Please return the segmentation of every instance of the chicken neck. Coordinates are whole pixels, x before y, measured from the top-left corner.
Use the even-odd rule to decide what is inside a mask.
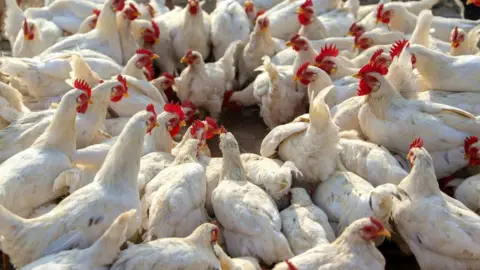
[[[136,54],[129,59],[124,68],[122,71],[122,74],[131,76],[137,79],[142,80],[146,80],[145,76],[142,69],[141,68],[137,68],[136,63],[139,59],[138,55]]]
[[[52,148],[62,152],[71,158],[76,148],[76,107],[77,105],[76,100],[81,92],[78,90],[74,90],[66,93],[62,99],[57,109],[49,126],[39,138],[32,144],[31,148]]]
[[[118,34],[119,32],[120,44],[122,49],[123,59],[123,63],[125,64],[134,56],[136,51],[138,47],[136,40],[132,33],[131,28],[131,20],[125,17],[125,13],[118,13],[117,16]]]
[[[376,115],[378,119],[387,120],[387,114],[390,107],[394,104],[398,104],[401,109],[401,103],[405,101],[395,88],[391,84],[388,80],[383,77],[380,80],[380,88],[376,92],[372,92],[366,99],[366,100],[372,111]]]
[[[221,152],[223,153],[222,164],[219,181],[227,180],[236,181],[242,182],[247,181],[245,175],[245,170],[241,161],[240,154],[238,149],[230,148],[225,150]]]
[[[96,176],[94,182],[97,182],[111,189],[115,189],[121,192],[125,191],[127,189],[135,190],[137,195],[137,181],[140,165],[140,161],[143,151],[144,136],[146,131],[146,122],[150,114],[145,111],[141,111],[133,116],[128,122],[121,133],[118,137],[115,143],[107,155],[103,164]]]
[[[433,166],[433,162],[431,158],[427,153],[423,153],[423,149],[421,154],[416,154],[414,164],[409,174],[399,185],[410,197],[421,196],[426,196],[437,195],[441,196],[441,192],[439,188],[438,182],[435,174]]]
[[[111,29],[116,29],[117,28],[111,27],[117,25],[116,16],[115,12],[112,9],[112,4],[113,0],[107,0],[104,5],[98,18],[96,26],[94,30],[100,31],[100,35],[105,36],[105,37],[110,36],[114,33],[118,33],[118,32]]]

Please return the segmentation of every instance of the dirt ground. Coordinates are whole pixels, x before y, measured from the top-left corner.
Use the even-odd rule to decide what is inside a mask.
[[[244,108],[240,113],[227,113],[222,116],[221,122],[228,130],[234,134],[239,143],[242,153],[259,153],[261,143],[268,131],[259,115],[259,107]],[[390,243],[381,245],[381,249],[385,256],[387,261],[387,269],[392,270],[396,270],[405,269],[414,270],[419,268],[413,256],[405,256],[401,254],[394,244]],[[448,1],[442,0],[433,10],[434,15],[449,17],[459,17],[457,8],[453,1]],[[216,138],[209,141],[209,145],[213,156],[221,156],[218,146],[218,139]],[[33,6],[42,6],[43,0],[22,0],[22,8]],[[0,51],[3,53],[9,53],[9,44],[4,40],[2,41],[0,36]],[[2,20],[4,0],[0,0],[0,28],[3,23],[3,18]],[[215,1],[210,0],[204,8],[208,11],[213,10]],[[361,0],[362,4],[370,4],[379,2],[375,0]],[[187,1],[182,0],[176,0],[174,4],[181,5]]]

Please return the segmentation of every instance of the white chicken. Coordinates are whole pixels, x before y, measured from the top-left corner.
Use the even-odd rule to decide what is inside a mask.
[[[408,195],[401,196],[399,200],[395,202],[391,218],[397,230],[413,252],[419,264],[422,269],[475,269],[480,267],[480,253],[478,240],[480,221],[479,216],[454,199],[448,197],[440,191],[434,171],[432,159],[423,146],[423,140],[417,139],[411,143],[408,159],[413,165],[411,172],[399,185]]]
[[[9,255],[12,262],[16,267],[21,267],[41,257],[76,247],[81,248],[86,248],[90,246],[104,233],[119,214],[131,209],[137,210],[135,217],[130,221],[126,237],[130,238],[140,227],[140,201],[137,186],[137,179],[144,135],[156,126],[156,120],[154,112],[149,107],[149,111],[142,111],[132,117],[107,157],[100,171],[96,174],[94,182],[76,191],[62,201],[50,212],[37,218],[28,220],[13,214],[2,206],[0,206],[0,232],[3,236],[2,245],[2,250]],[[73,133],[74,128],[69,128],[61,134]],[[53,190],[59,190],[55,185]],[[63,120],[61,125],[66,126]],[[30,196],[35,192],[29,192]],[[17,200],[16,205],[20,205]]]
[[[155,240],[160,238],[177,237],[185,237],[191,234],[197,227],[206,222],[208,222],[208,218],[205,207],[206,189],[206,178],[205,171],[201,165],[197,163],[197,156],[199,140],[191,139],[183,145],[180,153],[178,153],[173,163],[166,169],[162,171],[145,186],[145,193],[142,199],[143,219],[143,226],[146,231],[144,238],[146,242]]]
[[[262,15],[257,19],[253,30],[249,37],[248,41],[245,45],[239,58],[238,69],[238,82],[240,86],[243,86],[247,83],[252,80],[255,73],[255,69],[261,65],[262,65],[262,57],[267,56],[271,57],[276,53],[283,50],[284,46],[280,40],[272,38],[269,27],[270,21],[268,17]]]
[[[91,94],[88,88],[79,82],[76,88],[65,95],[50,123],[46,125],[46,130],[38,135],[34,143],[29,148],[14,155],[0,165],[0,175],[2,191],[0,195],[1,205],[20,217],[27,217],[36,208],[63,195],[66,191],[60,183],[70,181],[70,172],[74,171],[71,157],[76,147],[75,138],[75,117],[77,113],[83,113],[87,110]],[[29,199],[19,201],[15,198],[21,194],[28,195]]]
[[[313,4],[312,0],[306,0],[297,10],[298,17],[297,15],[298,20],[301,25],[300,29],[298,32],[298,34],[308,39],[313,40],[320,40],[329,37],[328,31],[320,20],[316,17],[316,13],[313,8]]]
[[[231,255],[236,257],[247,256],[251,256],[259,258],[267,264],[271,264],[289,258],[293,255],[287,240],[281,232],[281,220],[277,209],[273,201],[263,190],[246,180],[245,171],[241,162],[238,144],[231,133],[220,135],[220,148],[223,154],[222,163],[222,171],[220,177],[220,182],[213,192],[212,197],[212,203],[216,217],[220,223],[224,228],[224,236],[226,241],[227,249]],[[234,220],[242,220],[241,224]]]
[[[302,254],[296,256],[276,265],[272,270],[297,270],[328,269],[340,270],[347,269],[371,269],[380,270],[385,268],[385,259],[380,251],[375,247],[374,242],[377,237],[384,236],[390,237],[390,233],[383,227],[382,222],[372,217],[358,220],[353,223],[331,244],[322,244],[315,247]]]
[[[405,50],[416,57],[416,61],[415,66],[419,72],[424,82],[429,89],[452,91],[473,91],[477,92],[480,91],[480,78],[474,70],[477,66],[480,60],[480,56],[470,55],[450,56],[419,45],[412,45]]]
[[[173,87],[181,102],[190,101],[198,108],[204,108],[209,112],[211,117],[217,119],[221,111],[222,107],[224,91],[232,89],[235,76],[234,56],[236,48],[239,42],[231,43],[224,56],[214,63],[204,63],[204,59],[200,52],[190,50],[182,59],[182,63],[188,63],[188,67],[180,73],[180,77],[176,78]]]
[[[204,60],[210,56],[210,43],[211,27],[210,16],[202,10],[198,0],[189,0],[184,9],[168,22],[169,33],[173,44],[174,52],[176,56],[176,60],[179,61],[182,57],[186,55],[189,50],[194,50],[199,52]]]
[[[185,238],[165,238],[138,245],[131,245],[120,253],[119,257],[111,267],[112,270],[141,269],[155,269],[158,265],[163,270],[192,269],[222,269],[218,260],[214,252],[213,245],[217,242],[219,235],[219,229],[215,225],[206,223],[200,226],[190,235]]]
[[[270,157],[277,153],[282,160],[288,160],[293,162],[303,174],[305,183],[316,183],[326,180],[334,171],[336,167],[336,159],[340,150],[338,146],[339,137],[338,132],[338,128],[331,119],[328,107],[325,103],[322,96],[319,95],[312,99],[310,106],[310,121],[307,123],[303,121],[301,117],[297,118],[294,122],[276,127],[263,139],[260,151],[262,156]],[[310,84],[316,84],[317,82],[314,78]]]
[[[42,270],[55,269],[67,267],[76,268],[79,264],[93,270],[107,270],[109,265],[111,265],[117,257],[120,252],[120,248],[126,239],[126,232],[131,219],[134,217],[136,210],[132,210],[119,215],[113,223],[97,241],[90,247],[82,250],[76,249],[65,251],[59,253],[44,257],[21,268],[23,270]]]
[[[280,214],[282,221],[282,231],[288,240],[294,254],[299,255],[320,244],[327,244],[332,242],[336,239],[334,232],[329,223],[327,215],[319,208],[313,204],[309,195],[305,189],[299,188],[294,188],[290,189],[291,205],[287,208],[281,211]]]
[[[213,54],[216,59],[220,59],[224,54],[230,44],[236,40],[244,42],[248,40],[250,32],[250,22],[243,8],[237,1],[231,0],[224,0],[217,2],[216,8],[211,14],[211,39],[213,47]]]
[[[450,55],[455,56],[462,55],[475,54],[479,54],[480,50],[477,46],[478,40],[479,42],[480,35],[477,30],[473,29],[467,33],[462,29],[457,26],[452,30],[451,37],[451,46]]]
[[[458,147],[463,145],[464,138],[471,134],[478,134],[480,130],[480,123],[469,113],[456,108],[441,104],[418,100],[405,100],[384,76],[389,71],[384,65],[372,63],[367,65],[361,69],[357,76],[361,78],[358,95],[362,96],[366,95],[365,101],[360,110],[358,117],[364,134],[374,143],[382,145],[388,149],[402,153],[408,152],[408,142],[419,136],[425,137],[425,146],[432,151],[446,150]],[[419,45],[410,45],[414,47]]]
[[[112,31],[112,25],[117,25],[115,12],[124,10],[125,0],[107,0],[104,5],[99,16],[95,29],[85,34],[75,34],[59,42],[45,50],[41,55],[45,56],[50,53],[76,49],[93,49],[114,59],[118,63],[123,63],[123,55],[118,32],[114,27]]]

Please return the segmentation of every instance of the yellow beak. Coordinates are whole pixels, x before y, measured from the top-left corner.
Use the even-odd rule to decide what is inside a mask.
[[[297,8],[296,12],[297,14],[301,14],[305,13],[304,9],[300,7],[298,8]]]
[[[157,122],[155,122],[154,127],[158,127],[159,125],[159,123]]]
[[[93,101],[91,99],[87,102],[90,104],[93,104]]]
[[[354,48],[360,48],[360,45],[358,44],[354,44]]]
[[[380,230],[382,231],[377,232],[377,236],[384,236],[389,239],[391,238],[391,233],[385,229]]]
[[[464,154],[464,158],[465,160],[469,160],[470,159],[470,155],[468,154]]]
[[[301,79],[301,77],[296,75],[293,77],[293,81],[297,81]]]
[[[123,97],[127,98],[131,97],[130,96],[128,92],[124,92],[126,93],[123,93]]]
[[[180,61],[182,63],[188,63],[188,58],[186,57],[182,57]]]
[[[173,129],[172,126],[168,126],[167,129],[169,132]]]
[[[178,124],[182,127],[186,126],[186,122],[183,120]]]
[[[358,73],[355,74],[351,76],[358,79],[360,79],[363,77]]]
[[[135,17],[140,17],[141,15],[140,11],[139,13],[138,11],[135,15],[137,16]]]
[[[377,18],[376,21],[376,25],[378,25],[379,24],[381,20]]]
[[[338,68],[333,67],[330,71],[329,75],[336,73],[337,69]]]
[[[261,31],[263,32],[267,32],[268,31],[268,27],[261,27]]]
[[[467,0],[466,3],[466,5],[470,5],[470,4],[474,3],[474,0]]]
[[[458,42],[451,42],[451,48],[456,48],[460,45],[459,44]]]
[[[159,58],[159,55],[155,54],[154,53],[151,57],[151,61],[152,60]]]
[[[154,39],[154,44],[157,44],[159,41],[159,39],[157,38]]]
[[[285,45],[288,47],[290,47],[294,45],[294,43],[290,41],[288,41],[288,43],[287,41]]]

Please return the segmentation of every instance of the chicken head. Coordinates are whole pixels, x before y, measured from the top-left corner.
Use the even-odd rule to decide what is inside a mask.
[[[362,239],[366,241],[373,241],[378,237],[384,236],[385,237],[390,238],[391,236],[390,232],[384,228],[382,222],[374,217],[370,217],[369,219],[361,219],[361,222],[358,223],[358,227],[360,227],[359,233]],[[356,226],[356,223],[351,224]]]
[[[359,48],[357,49],[365,50],[371,47],[374,43],[373,39],[369,37],[365,37],[362,35],[356,35],[354,41],[354,48]]]
[[[85,81],[78,79],[74,81],[74,88],[84,91],[77,97],[76,101],[77,103],[77,107],[76,109],[78,113],[85,113],[88,108],[88,105],[94,103],[90,100],[91,96],[91,88]]]
[[[298,51],[302,50],[306,51],[308,48],[308,43],[305,37],[300,36],[299,34],[295,34],[286,44],[286,46],[291,47],[292,47],[292,49],[298,52]]]
[[[188,10],[191,15],[194,16],[199,12],[200,6],[198,0],[189,0],[188,3]]]
[[[143,34],[144,43],[149,45],[151,46],[159,41],[160,35],[160,29],[158,25],[155,21],[152,20],[151,25],[151,29],[149,28],[144,28],[141,30],[142,36]]]
[[[360,84],[357,93],[358,96],[368,95],[373,92],[377,92],[381,85],[377,76],[380,75],[386,75],[388,72],[388,67],[376,62],[370,63],[362,67],[358,73],[352,76],[360,79]]]
[[[123,11],[123,15],[129,20],[132,21],[138,18],[141,14],[138,10],[136,6],[132,3],[129,3],[128,7]]]
[[[23,31],[25,40],[33,40],[35,37],[35,30],[36,28],[34,23],[28,21],[27,20],[25,17],[23,24]]]
[[[101,10],[97,9],[95,9],[94,8],[93,13],[95,16],[89,23],[89,27],[92,29],[95,29],[98,19],[99,15],[100,17]]]
[[[116,86],[112,87],[111,92],[110,100],[113,102],[117,102],[121,100],[123,97],[128,98],[129,96],[127,82],[124,76],[118,75],[117,78],[117,80],[120,84]]]
[[[181,58],[181,63],[186,63],[190,65],[196,64],[204,61],[202,56],[199,52],[195,51],[189,50],[184,57]]]
[[[457,48],[465,41],[466,33],[463,29],[459,29],[457,25],[452,31],[451,36],[451,47],[453,48]]]
[[[359,36],[365,32],[366,32],[366,29],[360,24],[355,22],[350,26],[349,31],[347,34],[349,36]]]
[[[389,54],[384,53],[384,51],[383,49],[379,49],[373,53],[369,61],[369,63],[372,63],[376,62],[385,66],[390,66],[392,58]]]
[[[148,119],[146,123],[147,124],[147,128],[146,133],[151,134],[151,132],[154,128],[158,126],[157,118],[157,114],[154,108],[154,105],[152,104],[148,104],[146,108],[146,111],[151,113],[152,114]]]
[[[186,125],[185,120],[185,116],[180,105],[179,104],[175,104],[172,102],[164,105],[164,111],[172,114],[176,116],[169,120],[167,124],[167,128],[172,138],[173,137],[179,133],[181,127],[182,127]]]
[[[394,11],[392,10],[387,10],[384,8],[384,4],[379,4],[376,11],[376,24],[379,24],[380,22],[386,24],[390,23],[390,21],[393,15],[394,15]]]
[[[469,159],[469,165],[473,166],[480,165],[480,157],[478,156],[478,152],[480,148],[480,144],[477,136],[470,136],[465,139],[464,144],[465,159]]]
[[[326,73],[330,75],[334,74],[337,70],[337,65],[335,62],[334,58],[338,56],[339,52],[339,51],[335,44],[326,45],[324,47],[322,47],[320,52],[316,58],[315,60],[315,64],[313,64],[326,72]]]
[[[138,56],[138,58],[136,62],[135,63],[136,67],[140,69],[148,66],[152,66],[152,60],[158,58],[158,55],[154,54],[153,52],[149,50],[144,48],[141,48],[137,50],[136,53]]]
[[[313,3],[312,0],[306,0],[297,10],[297,16],[298,20],[301,25],[307,25],[311,23],[312,21],[312,19],[315,15],[315,11],[313,7]]]
[[[122,11],[125,6],[125,0],[113,0],[111,6],[111,7],[114,12],[118,11]]]

